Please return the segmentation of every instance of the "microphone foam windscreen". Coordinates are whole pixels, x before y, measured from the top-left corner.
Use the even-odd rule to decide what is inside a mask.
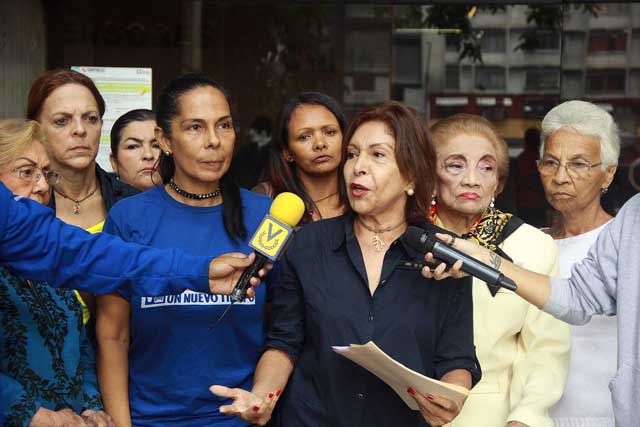
[[[274,200],[270,208],[269,214],[273,217],[291,227],[295,227],[299,222],[304,214],[305,210],[305,205],[302,199],[294,193],[288,192],[282,192]]]

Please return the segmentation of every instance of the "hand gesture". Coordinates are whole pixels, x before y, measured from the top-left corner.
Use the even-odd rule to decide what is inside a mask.
[[[280,390],[274,392],[268,393],[266,397],[261,398],[250,392],[236,388],[230,388],[217,385],[212,385],[209,390],[215,395],[233,399],[232,405],[224,405],[219,408],[220,412],[226,414],[234,415],[253,424],[264,425],[270,420],[273,410],[280,395]]]
[[[447,399],[443,397],[429,394],[425,395],[421,394],[410,387],[406,390],[414,399],[418,405],[423,418],[433,427],[442,426],[450,422],[458,415],[462,408],[464,400],[458,401]]]
[[[215,294],[228,295],[232,292],[238,280],[241,276],[245,268],[251,265],[255,258],[255,254],[245,255],[241,253],[228,253],[213,259],[210,264],[209,269],[209,285],[211,293]],[[249,281],[252,287],[247,290],[247,297],[253,297],[255,294],[253,287],[260,285],[260,279],[254,277]],[[271,264],[267,264],[264,268],[259,271],[259,276],[263,278],[271,267]]]

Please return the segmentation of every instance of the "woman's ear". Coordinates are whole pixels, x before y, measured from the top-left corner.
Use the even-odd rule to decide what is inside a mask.
[[[294,161],[294,159],[290,151],[286,148],[284,148],[282,152],[283,157],[285,161],[289,163],[293,163]]]
[[[168,155],[172,152],[172,150],[170,138],[166,135],[161,127],[156,126],[154,132],[156,140],[160,146],[162,152]]]
[[[118,164],[117,160],[114,156],[112,152],[111,154],[110,152],[109,159],[113,172],[118,176],[119,176],[118,167],[117,168]]]
[[[604,171],[605,179],[604,177],[603,187],[608,189],[612,182],[614,178],[615,174],[617,170],[617,165],[613,165],[606,167],[608,168]]]

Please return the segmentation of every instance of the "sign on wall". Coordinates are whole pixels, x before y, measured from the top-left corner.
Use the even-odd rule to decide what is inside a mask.
[[[100,139],[101,145],[97,160],[100,165],[107,170],[111,170],[108,158],[110,150],[107,146],[110,142],[110,132],[115,120],[123,114],[134,109],[152,109],[152,68],[118,67],[72,66],[72,70],[85,74],[93,80],[105,101],[106,106]]]

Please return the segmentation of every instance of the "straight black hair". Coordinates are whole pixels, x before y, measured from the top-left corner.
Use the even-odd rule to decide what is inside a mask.
[[[122,136],[122,132],[130,123],[137,122],[142,122],[156,119],[155,114],[152,110],[144,109],[136,109],[127,112],[119,117],[113,124],[110,134],[110,143],[111,153],[115,159],[117,159],[120,142]]]
[[[171,122],[180,113],[180,98],[187,93],[195,89],[205,87],[211,87],[218,90],[223,94],[230,106],[229,96],[221,84],[202,74],[190,73],[179,77],[171,81],[163,90],[158,97],[156,110],[157,124],[169,139],[172,134]],[[225,174],[220,180],[220,189],[223,200],[222,211],[224,228],[230,238],[234,240],[247,238],[247,231],[244,222],[240,190],[229,174]],[[168,183],[175,173],[175,165],[173,157],[161,152],[159,160],[159,173],[164,184]]]
[[[284,150],[288,148],[289,134],[289,124],[293,113],[300,105],[318,105],[327,108],[335,117],[343,134],[346,126],[346,119],[343,111],[338,102],[329,96],[319,92],[303,92],[287,100],[279,115],[276,133],[270,143],[269,154],[263,180],[271,185],[274,196],[282,192],[292,192],[303,198],[306,208],[302,221],[304,223],[313,221],[310,212],[315,210],[316,206],[298,177],[295,164],[287,162],[284,157]]]

